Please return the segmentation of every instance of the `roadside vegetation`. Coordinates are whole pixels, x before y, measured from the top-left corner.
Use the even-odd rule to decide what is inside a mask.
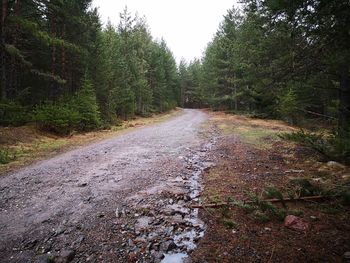
[[[82,133],[84,132],[72,132],[66,136],[57,135],[51,132],[43,131],[32,125],[21,126],[19,127],[0,127],[0,174],[16,168],[29,164],[33,161],[53,156],[58,154],[75,148],[81,146],[114,136],[122,134],[135,128],[163,121],[182,112],[179,108],[166,113],[157,114],[147,117],[136,117],[129,120],[119,122],[118,125],[113,125],[107,129],[103,129]]]
[[[175,59],[164,40],[153,40],[145,19],[129,13],[126,8],[120,14],[120,22],[117,26],[109,23],[103,28],[97,10],[91,7],[92,0],[82,1],[3,1],[1,5],[1,19],[0,116],[0,170],[5,169],[12,163],[22,163],[76,144],[76,140],[88,142],[93,138],[111,134],[128,124],[130,120],[135,123],[134,119],[147,122],[142,118],[169,112],[182,103]]]
[[[180,84],[183,91],[185,107],[209,107],[214,110],[219,110],[239,114],[246,114],[258,118],[281,119],[305,129],[285,137],[309,145],[327,156],[330,160],[334,159],[345,163],[349,162],[350,136],[350,85],[349,79],[350,51],[349,46],[350,36],[346,28],[350,26],[349,16],[350,6],[348,1],[268,1],[244,0],[239,7],[228,10],[213,39],[207,46],[202,59],[189,62],[183,61],[179,64]],[[310,123],[314,124],[312,134],[308,129]]]
[[[126,8],[120,14],[120,22],[117,26],[109,23],[103,28],[97,10],[91,7],[92,0],[76,1],[18,1],[3,1],[1,5],[1,14],[0,109],[0,126],[18,126],[33,122],[40,130],[60,135],[67,135],[74,131],[83,132],[107,128],[120,122],[137,116],[147,116],[168,111],[181,104],[180,93],[175,59],[164,40],[153,40],[145,19],[129,13]]]
[[[311,147],[331,160],[335,160],[349,164],[350,162],[350,135],[340,136],[338,132],[328,132],[330,131],[324,133],[320,132],[310,132],[300,129],[301,130],[291,133],[280,134],[280,138],[298,142],[304,145]]]
[[[323,0],[276,1],[242,0],[240,6],[229,9],[212,40],[207,46],[202,58],[187,62],[183,60],[177,65],[174,56],[164,40],[154,40],[145,19],[129,13],[126,7],[120,14],[120,22],[117,26],[110,23],[102,27],[97,9],[91,9],[92,0],[50,1],[1,1],[0,96],[0,172],[4,172],[58,152],[114,135],[133,127],[155,122],[179,112],[166,113],[178,107],[207,108],[211,118],[209,125],[219,132],[220,139],[211,156],[217,165],[204,173],[205,189],[198,204],[193,204],[193,208],[199,208],[208,228],[205,236],[192,256],[194,262],[275,262],[339,262],[350,257],[350,168],[350,33],[350,4],[348,0],[329,1]],[[154,118],[145,118],[160,113]]]
[[[336,161],[329,161],[325,155],[314,149],[294,141],[284,139],[285,134],[298,133],[298,129],[282,121],[257,119],[245,116],[228,114],[221,112],[211,112],[210,124],[218,131],[220,139],[211,154],[216,165],[203,174],[204,190],[201,196],[201,203],[192,205],[193,208],[199,208],[200,214],[207,226],[206,234],[199,244],[198,249],[191,255],[194,262],[258,262],[318,262],[324,260],[332,262],[342,261],[349,250],[350,232],[348,221],[350,214],[350,168]]]
[[[102,27],[97,9],[90,8],[92,0],[79,1],[11,1],[2,3],[1,44],[0,126],[16,126],[33,123],[41,130],[60,135],[107,128],[123,120],[167,111],[177,106],[186,107],[209,107],[214,110],[223,110],[227,112],[245,114],[259,118],[271,118],[284,120],[291,124],[303,127],[312,121],[317,129],[311,134],[307,129],[283,137],[308,144],[329,158],[345,163],[349,162],[350,136],[350,98],[349,65],[350,57],[348,28],[350,7],[348,1],[301,1],[290,3],[271,1],[243,0],[238,8],[232,7],[226,14],[211,42],[207,46],[202,58],[189,62],[183,61],[177,66],[173,55],[163,40],[153,40],[145,18],[130,14],[126,8],[119,15],[121,20],[117,26],[110,23]],[[241,126],[241,134],[249,135]],[[3,148],[2,155],[7,156],[7,151]]]

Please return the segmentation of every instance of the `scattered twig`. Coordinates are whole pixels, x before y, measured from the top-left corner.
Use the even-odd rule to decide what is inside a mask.
[[[260,201],[267,202],[280,202],[285,201],[283,202],[302,201],[317,200],[325,198],[324,196],[305,196],[307,197],[291,198],[284,198],[283,200],[279,199],[268,199],[262,200]],[[213,208],[228,205],[234,205],[234,203],[232,202],[222,202],[218,203],[214,203],[201,205],[192,205],[191,208]],[[242,203],[247,204],[251,204],[255,202],[253,201],[245,201]]]
[[[210,212],[206,207],[203,207],[203,208],[205,211],[206,212],[212,217],[214,218],[218,218]]]
[[[272,262],[272,259],[274,254],[275,246],[274,246],[272,250],[271,255],[268,261],[268,263]]]
[[[302,108],[302,111],[310,114],[318,116],[327,118],[332,119],[337,119],[334,117],[326,115],[311,111],[307,110],[303,110]]]

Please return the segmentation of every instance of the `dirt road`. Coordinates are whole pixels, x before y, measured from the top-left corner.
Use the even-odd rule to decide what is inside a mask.
[[[78,262],[93,261],[119,262],[132,261],[139,250],[136,246],[132,248],[133,239],[127,239],[131,228],[135,231],[133,224],[139,215],[130,215],[131,205],[125,215],[124,224],[115,221],[117,207],[128,207],[127,199],[139,202],[145,198],[134,198],[144,194],[149,195],[170,179],[174,179],[186,169],[190,169],[187,156],[200,148],[208,140],[199,134],[208,116],[202,111],[185,109],[181,114],[162,123],[138,129],[123,135],[84,147],[38,163],[14,173],[0,177],[0,257],[2,262],[46,262],[55,256],[57,261],[71,261]],[[161,249],[147,247],[154,254]],[[150,241],[146,236],[145,245],[149,245]],[[186,183],[180,179],[176,184]],[[165,256],[157,254],[159,260]],[[153,260],[145,257],[143,261]],[[177,189],[174,185],[169,188]],[[140,234],[136,228],[136,235]],[[156,199],[154,205],[158,205]],[[165,248],[165,252],[170,250]]]

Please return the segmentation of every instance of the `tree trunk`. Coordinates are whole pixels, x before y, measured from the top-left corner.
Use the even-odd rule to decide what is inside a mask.
[[[6,33],[5,30],[5,22],[7,14],[7,0],[2,0],[1,20],[1,45],[0,50],[1,50],[0,54],[1,58],[1,99],[4,100],[7,98],[7,94],[6,85],[7,85],[6,78],[6,65],[5,42]]]
[[[10,79],[7,84],[8,84],[7,96],[10,100],[11,99],[15,98],[18,91],[18,69],[17,71],[18,64],[16,59],[13,55],[11,58],[11,68],[10,73],[9,75]],[[18,43],[19,23],[17,22],[15,27],[12,33],[13,44],[16,48]],[[15,0],[15,6],[14,8],[15,12],[15,16],[18,17],[20,16],[20,0]]]
[[[56,45],[54,44],[52,44],[51,51],[51,72],[53,78],[56,75]],[[56,18],[54,12],[52,13],[51,22],[51,34],[54,39],[57,35],[57,25]],[[56,99],[58,95],[57,88],[57,84],[55,80],[53,79],[51,81],[51,91],[50,91],[52,99]]]
[[[234,88],[235,104],[235,113],[237,113],[238,109],[238,105],[237,90],[237,84],[234,83],[235,79],[235,73],[233,73],[233,82],[232,80]]]
[[[348,65],[344,67],[343,68],[341,74],[340,86],[339,95],[340,104],[339,109],[339,129],[341,133],[349,132],[350,130],[350,91],[349,70],[349,65]]]
[[[62,46],[61,49],[61,77],[64,79],[66,79],[66,51],[64,46]],[[64,22],[63,24],[61,37],[64,41],[65,40],[66,30],[66,25]]]
[[[234,86],[234,105],[235,111],[237,114],[238,106],[237,91],[237,88],[235,84]]]

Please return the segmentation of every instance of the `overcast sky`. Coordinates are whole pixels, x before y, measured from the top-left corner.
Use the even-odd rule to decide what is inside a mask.
[[[145,16],[153,37],[159,39],[163,37],[167,44],[174,54],[178,62],[182,57],[189,61],[196,57],[200,59],[207,44],[211,40],[223,18],[223,14],[235,4],[236,0],[93,0],[93,6],[98,7],[101,18],[104,25],[109,18],[115,26],[119,21],[119,13],[121,13],[126,5],[131,13],[137,12],[141,16]]]

